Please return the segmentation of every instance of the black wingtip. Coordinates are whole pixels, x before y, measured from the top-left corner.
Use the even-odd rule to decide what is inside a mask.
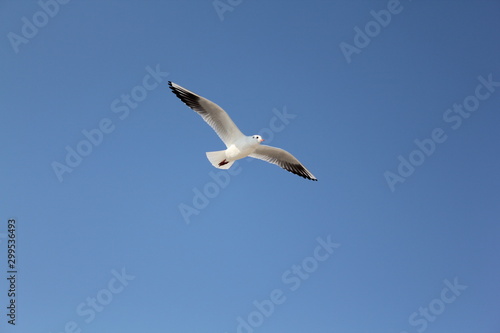
[[[311,177],[310,173],[300,164],[287,164],[283,166],[280,165],[283,169],[289,172],[299,176],[305,179],[311,180],[314,181],[318,181],[318,179],[317,178],[313,178],[314,176]]]
[[[186,89],[179,86],[174,86],[175,83],[168,81],[169,86],[173,93],[185,104],[190,108],[198,112],[204,111],[200,104],[199,99],[200,101],[200,97],[192,92]]]

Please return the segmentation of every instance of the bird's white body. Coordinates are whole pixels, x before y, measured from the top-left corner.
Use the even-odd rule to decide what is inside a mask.
[[[224,169],[228,169],[235,161],[246,157],[253,153],[257,148],[263,140],[259,135],[255,135],[253,136],[242,136],[237,139],[234,143],[230,144],[226,150],[211,152],[207,152],[207,157],[213,166],[217,168]]]
[[[246,157],[255,151],[255,150],[260,143],[251,137],[246,136],[239,139],[233,144],[228,147],[225,151],[226,157],[229,160],[234,161]]]
[[[206,154],[208,159],[214,167],[222,169],[228,169],[235,161],[248,156],[254,158],[260,159],[279,166],[288,171],[310,180],[317,180],[312,173],[308,170],[290,153],[282,149],[260,144],[264,141],[260,135],[245,136],[238,128],[227,114],[221,107],[207,99],[196,94],[176,84],[169,81],[169,85],[173,92],[187,105],[201,116],[214,130],[225,144],[227,149],[218,151],[208,152]]]

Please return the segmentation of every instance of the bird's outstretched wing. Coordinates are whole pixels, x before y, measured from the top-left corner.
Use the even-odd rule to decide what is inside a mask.
[[[174,83],[169,81],[168,84],[177,97],[189,107],[198,113],[214,130],[225,144],[228,147],[238,139],[244,135],[235,124],[224,110],[216,104],[207,99],[192,92]]]
[[[290,172],[310,180],[317,181],[317,178],[308,170],[290,153],[282,149],[274,147],[263,145],[259,145],[253,153],[248,156],[263,160],[273,164],[275,164]]]

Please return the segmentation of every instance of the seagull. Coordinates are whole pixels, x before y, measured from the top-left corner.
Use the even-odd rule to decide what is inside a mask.
[[[229,169],[234,162],[247,156],[258,159],[277,165],[290,172],[310,180],[317,181],[317,178],[308,170],[290,153],[282,149],[260,144],[265,140],[259,135],[255,135],[247,136],[242,133],[229,116],[221,107],[211,101],[188,90],[170,81],[167,83],[173,92],[180,100],[197,113],[210,125],[227,147],[227,149],[218,151],[206,152],[207,158],[214,167],[221,169]]]

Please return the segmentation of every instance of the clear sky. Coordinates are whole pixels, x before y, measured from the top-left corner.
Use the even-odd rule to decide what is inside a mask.
[[[0,1],[1,43],[0,135],[2,146],[0,181],[0,259],[3,277],[0,286],[0,331],[5,332],[385,332],[499,332],[500,176],[500,82],[500,1],[252,1],[248,0],[192,1],[67,1]],[[267,143],[291,151],[320,181],[308,181],[265,162],[242,160],[227,172],[212,168],[204,153],[225,148],[211,128],[168,89],[169,79],[223,106],[245,135],[262,134]],[[7,273],[8,219],[15,219],[15,274]],[[11,299],[15,304],[15,327],[7,321]],[[8,296],[12,281],[15,296]]]

